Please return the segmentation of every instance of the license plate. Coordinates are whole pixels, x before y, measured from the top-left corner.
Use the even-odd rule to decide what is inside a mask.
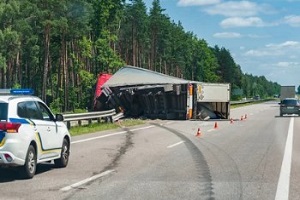
[[[287,109],[294,109],[294,107],[287,107]]]

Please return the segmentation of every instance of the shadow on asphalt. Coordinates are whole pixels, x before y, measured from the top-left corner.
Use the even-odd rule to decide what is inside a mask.
[[[18,180],[27,180],[23,178],[22,177],[20,173],[20,168],[18,167],[13,167],[9,168],[0,168],[0,183],[11,182]],[[56,168],[54,164],[50,163],[42,163],[37,165],[37,168],[35,176],[39,176],[38,175],[49,171]]]

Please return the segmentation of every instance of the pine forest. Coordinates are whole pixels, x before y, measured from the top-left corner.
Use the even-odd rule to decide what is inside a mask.
[[[52,108],[62,112],[72,111],[91,107],[94,94],[95,84],[99,73],[113,73],[125,65],[130,65],[144,68],[173,76],[196,81],[219,83],[230,83],[232,90],[243,90],[243,95],[232,94],[232,101],[244,97],[252,97],[256,95],[263,97],[269,97],[279,93],[280,85],[267,79],[263,76],[257,76],[242,72],[242,66],[235,62],[229,50],[224,47],[208,45],[204,38],[200,38],[192,32],[185,31],[181,22],[176,22],[167,15],[168,11],[162,8],[159,0],[153,0],[152,5],[148,10],[143,0],[133,0],[129,1],[121,0],[0,0],[0,88],[32,88],[37,96],[44,100]]]

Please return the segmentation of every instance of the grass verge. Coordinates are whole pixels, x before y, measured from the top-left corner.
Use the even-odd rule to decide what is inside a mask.
[[[259,100],[246,103],[236,104],[230,105],[230,108],[233,109],[235,108],[247,106],[261,103],[271,101],[276,101],[279,99],[265,99],[263,100]]]
[[[128,127],[138,125],[144,124],[147,123],[143,120],[137,119],[127,119],[123,120],[119,121],[121,122],[109,123],[104,123],[106,122],[100,123],[93,123],[88,125],[78,126],[71,127],[71,128],[69,131],[71,135],[71,136],[75,136],[80,135],[92,133],[100,131],[110,130],[120,128],[121,125],[124,129],[124,127]]]

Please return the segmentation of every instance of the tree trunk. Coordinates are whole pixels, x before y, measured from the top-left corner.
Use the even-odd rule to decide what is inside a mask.
[[[66,111],[68,107],[68,88],[67,81],[68,81],[67,77],[68,69],[67,71],[66,56],[66,45],[65,36],[65,32],[63,31],[61,38],[61,64],[63,71],[63,82],[64,100],[64,104],[63,111]]]
[[[6,79],[6,83],[7,81],[6,85],[7,83],[6,87],[10,87],[11,89],[12,85],[11,83],[12,79],[12,73],[13,75],[12,70],[12,62],[10,58],[7,65],[6,76],[7,76]]]
[[[136,44],[135,37],[135,31],[133,23],[132,26],[132,62],[131,62],[133,66],[136,66],[136,46],[135,48]]]
[[[20,70],[20,53],[18,52],[16,56],[15,72],[14,75],[15,75],[14,78],[13,83],[17,83],[21,85],[22,75],[21,77],[22,72],[21,71],[23,70]]]
[[[43,71],[44,71],[43,75],[42,86],[42,98],[45,102],[46,101],[46,97],[47,83],[48,74],[49,66],[50,50],[49,52],[50,46],[50,25],[46,25],[44,32],[45,46],[44,63],[44,67]]]

